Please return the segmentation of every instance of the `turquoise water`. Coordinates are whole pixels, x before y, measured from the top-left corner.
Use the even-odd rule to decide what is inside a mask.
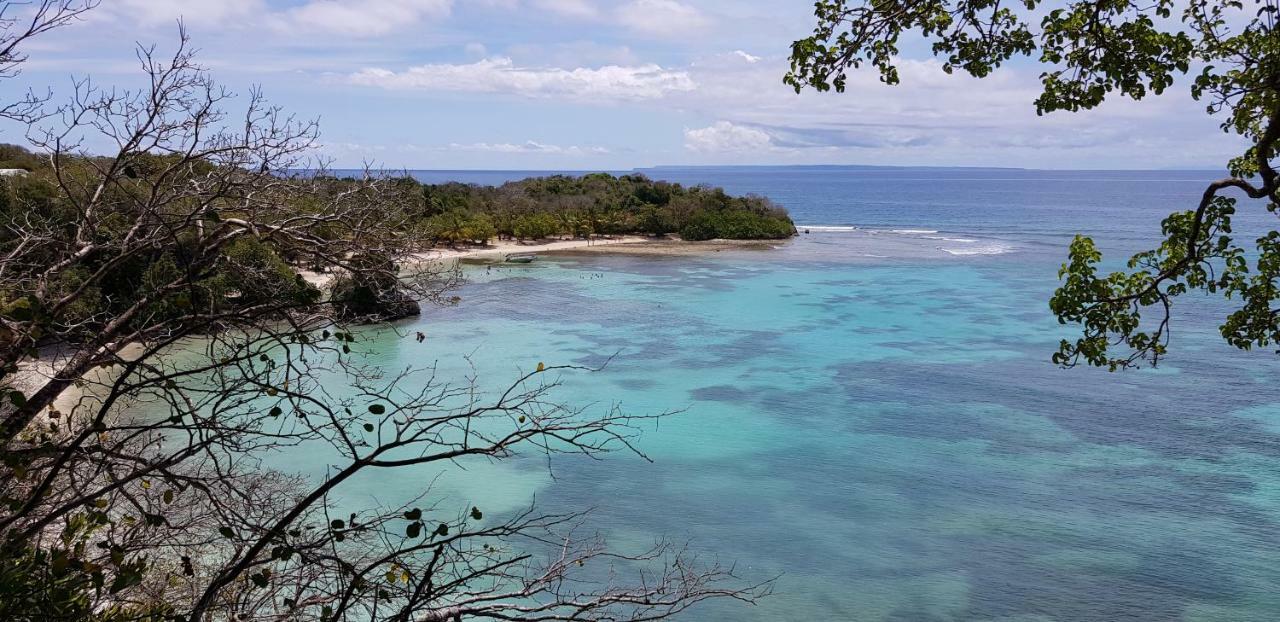
[[[625,548],[664,536],[693,543],[753,579],[779,575],[774,594],[755,607],[708,602],[685,620],[1275,620],[1280,613],[1280,406],[1275,354],[1232,351],[1216,336],[1217,305],[1204,299],[1187,300],[1176,319],[1172,357],[1160,369],[1119,374],[1051,366],[1048,357],[1065,332],[1046,310],[1066,242],[1075,230],[1098,232],[1105,248],[1136,250],[1166,212],[1195,197],[1208,173],[897,172],[662,170],[650,174],[777,196],[812,233],[768,251],[729,251],[694,257],[564,255],[525,266],[471,267],[459,307],[432,309],[400,330],[429,334],[425,344],[386,330],[365,332],[374,361],[391,368],[439,362],[445,373],[463,374],[473,365],[483,385],[495,389],[538,363],[597,365],[616,355],[601,373],[567,375],[559,399],[600,409],[616,404],[634,413],[686,409],[645,433],[639,445],[654,461],[621,455],[602,461],[529,457],[498,464],[477,464],[436,483],[447,502],[511,512],[534,499],[548,511],[594,508],[588,524]],[[426,475],[412,481],[367,479],[349,493],[408,494]]]

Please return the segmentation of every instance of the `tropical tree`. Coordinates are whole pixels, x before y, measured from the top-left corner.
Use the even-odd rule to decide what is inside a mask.
[[[790,71],[783,80],[796,89],[845,90],[848,71],[869,64],[886,84],[898,84],[897,55],[903,37],[918,37],[928,42],[948,73],[959,70],[981,79],[1015,56],[1029,56],[1044,65],[1036,110],[1041,114],[1092,109],[1113,95],[1139,100],[1172,87],[1177,79],[1191,72],[1190,93],[1205,104],[1208,113],[1222,117],[1221,129],[1244,138],[1246,149],[1226,165],[1228,176],[1207,184],[1199,203],[1164,219],[1159,246],[1129,258],[1127,270],[1101,274],[1101,254],[1090,237],[1076,236],[1060,274],[1063,282],[1049,303],[1060,321],[1081,326],[1081,336],[1063,341],[1052,359],[1065,367],[1083,363],[1115,370],[1145,363],[1155,365],[1167,350],[1172,299],[1195,289],[1235,301],[1220,329],[1225,340],[1242,349],[1280,344],[1280,232],[1271,230],[1253,240],[1253,248],[1232,235],[1232,221],[1241,193],[1275,214],[1280,207],[1280,180],[1274,166],[1280,134],[1280,33],[1276,33],[1277,1],[1228,0],[1078,0],[1061,3],[1025,0],[1014,6],[991,0],[819,0],[815,6],[817,24],[811,36],[792,43]]]
[[[729,569],[699,562],[681,548],[663,542],[645,550],[613,551],[583,529],[583,516],[526,510],[503,515],[470,504],[452,505],[435,496],[427,479],[412,498],[353,504],[346,494],[361,474],[377,471],[388,481],[476,460],[632,451],[638,427],[662,415],[569,407],[552,399],[561,374],[591,371],[538,363],[499,392],[486,392],[472,379],[442,379],[433,368],[386,369],[365,360],[362,331],[347,320],[387,301],[449,302],[457,271],[411,258],[431,242],[416,233],[424,200],[419,187],[370,170],[360,179],[336,180],[309,156],[317,136],[315,122],[290,117],[253,90],[241,105],[192,60],[185,35],[173,56],[138,50],[146,85],[141,91],[95,90],[83,81],[55,115],[30,114],[27,134],[40,165],[0,190],[0,511],[0,618],[19,620],[590,620],[658,620],[715,596],[752,601],[769,587],[740,584]],[[286,474],[270,466],[287,455],[319,457],[329,469],[323,475]],[[62,4],[3,3],[3,10],[47,11]],[[115,152],[96,156],[82,146],[112,144]],[[308,280],[303,264],[323,272]]]

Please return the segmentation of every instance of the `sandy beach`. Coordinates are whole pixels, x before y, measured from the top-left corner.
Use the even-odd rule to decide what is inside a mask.
[[[513,240],[492,240],[489,244],[465,248],[432,250],[415,256],[423,260],[457,259],[464,258],[500,258],[509,254],[557,252],[574,250],[611,248],[621,245],[632,245],[652,243],[654,239],[642,236],[618,236],[607,238],[579,239],[551,239],[536,241],[520,242]]]
[[[602,252],[662,256],[691,256],[730,250],[772,250],[787,240],[729,240],[685,241],[675,237],[660,238],[632,235],[619,236],[584,239],[549,239],[537,241],[491,240],[489,244],[465,247],[434,249],[413,255],[414,259],[421,262],[443,262],[459,260],[501,261],[507,254],[569,254]],[[309,282],[318,287],[326,287],[332,275],[301,270],[300,274]]]
[[[725,240],[685,241],[676,237],[658,238],[629,235],[606,238],[545,240],[536,242],[519,242],[508,240],[495,241],[489,245],[458,249],[443,249],[417,255],[422,260],[443,259],[500,259],[509,254],[568,254],[596,252],[653,255],[688,256],[728,250],[772,250],[786,240]]]

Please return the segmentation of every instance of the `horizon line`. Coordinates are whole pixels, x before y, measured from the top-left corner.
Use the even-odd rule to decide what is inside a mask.
[[[661,164],[647,166],[608,168],[577,168],[573,167],[551,168],[428,168],[386,167],[369,169],[386,172],[393,171],[420,172],[472,172],[589,173],[624,173],[651,170],[692,169],[852,169],[875,170],[959,170],[1069,172],[1138,172],[1217,171],[1223,167],[1202,166],[1147,168],[1056,168],[956,165],[880,165],[846,164]],[[360,171],[365,167],[332,167],[329,171]],[[294,170],[318,170],[314,169],[289,169]]]

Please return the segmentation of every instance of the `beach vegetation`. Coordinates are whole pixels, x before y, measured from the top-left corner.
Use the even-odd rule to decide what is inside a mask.
[[[618,176],[606,173],[594,173],[581,176],[556,175],[509,182],[496,187],[454,183],[423,185],[421,214],[432,238],[443,243],[480,243],[493,236],[523,240],[536,240],[551,237],[587,238],[591,236],[637,234],[660,236],[678,232],[686,240],[729,239],[781,239],[793,236],[797,230],[785,210],[761,196],[734,197],[719,188],[655,181],[637,173]],[[399,182],[409,186],[418,183],[406,177]]]

